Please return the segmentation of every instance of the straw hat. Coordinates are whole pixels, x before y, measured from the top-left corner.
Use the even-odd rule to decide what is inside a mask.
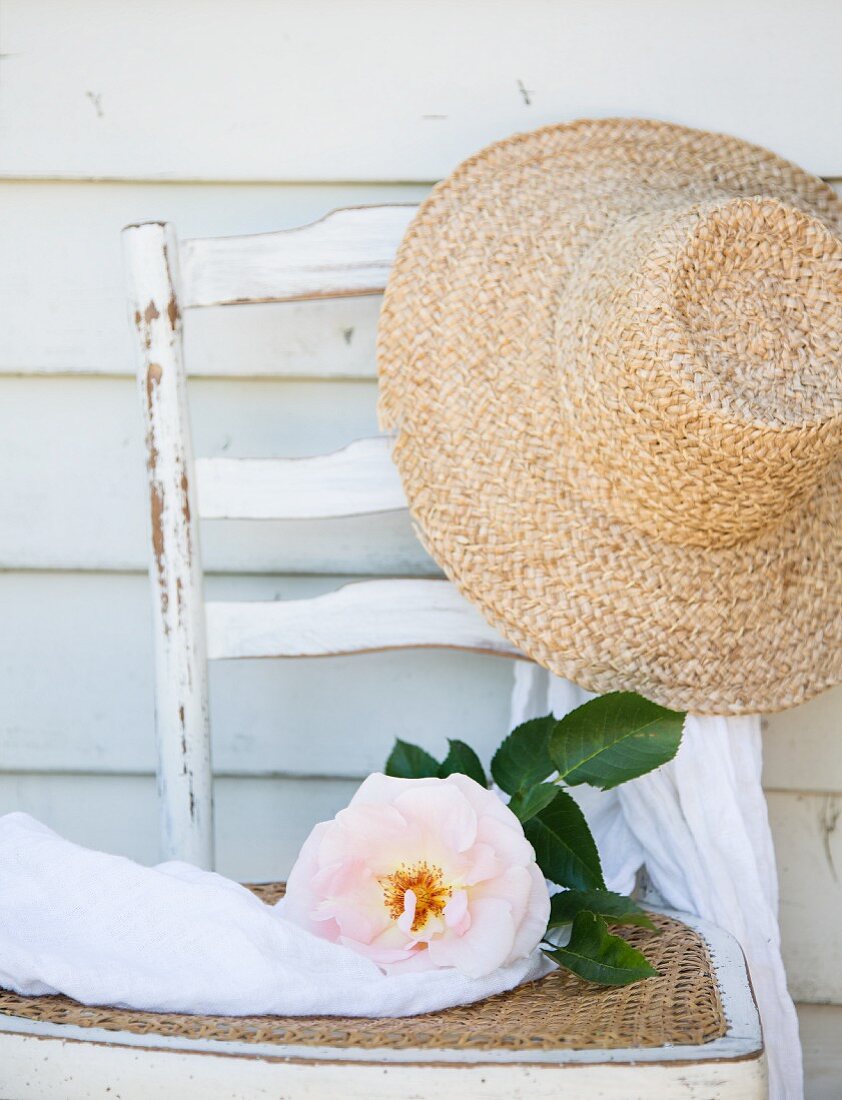
[[[508,639],[541,664],[595,692],[630,688],[668,707],[723,714],[775,710],[799,703],[842,678],[842,203],[827,184],[760,148],[720,135],[639,120],[601,120],[553,126],[495,144],[464,163],[424,202],[401,247],[382,309],[378,348],[382,425],[396,431],[395,457],[415,520],[431,554],[460,589]]]

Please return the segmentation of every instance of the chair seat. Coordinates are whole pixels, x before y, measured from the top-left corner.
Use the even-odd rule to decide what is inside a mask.
[[[668,1097],[692,1096],[744,1098],[765,1096],[765,1061],[757,1014],[740,948],[726,933],[685,915],[653,913],[658,933],[636,928],[620,930],[629,941],[644,949],[660,976],[622,988],[594,987],[563,971],[476,1004],[399,1020],[339,1017],[231,1017],[187,1015],[84,1006],[64,996],[25,997],[0,989],[0,1094],[5,1100],[62,1095],[69,1099],[117,1093],[126,1100],[156,1088],[180,1097],[317,1097],[475,1096]],[[265,901],[275,901],[284,891],[281,883],[251,887]]]

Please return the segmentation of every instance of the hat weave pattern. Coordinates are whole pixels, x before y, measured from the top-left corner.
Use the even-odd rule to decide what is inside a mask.
[[[842,678],[842,203],[826,184],[764,150],[729,137],[637,120],[606,120],[551,127],[509,139],[479,153],[433,190],[406,234],[384,300],[378,340],[381,423],[396,433],[394,454],[422,540],[450,578],[504,635],[535,661],[593,691],[633,689],[666,706],[718,714],[777,710],[801,702]]]

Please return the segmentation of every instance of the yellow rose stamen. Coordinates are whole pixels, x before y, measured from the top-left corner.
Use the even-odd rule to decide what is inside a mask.
[[[411,865],[401,864],[398,869],[391,874],[379,880],[384,896],[384,903],[394,921],[404,913],[406,892],[410,890],[414,893],[416,900],[414,919],[411,928],[412,933],[421,930],[431,916],[440,917],[452,894],[452,887],[444,884],[442,868],[423,862]]]

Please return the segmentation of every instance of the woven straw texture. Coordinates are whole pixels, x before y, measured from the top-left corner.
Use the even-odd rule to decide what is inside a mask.
[[[644,949],[660,976],[620,989],[594,987],[569,974],[557,970],[541,980],[476,1004],[405,1019],[371,1019],[332,1017],[227,1017],[163,1014],[84,1006],[63,996],[27,997],[0,990],[0,1013],[46,1022],[146,1034],[285,1045],[407,1049],[535,1050],[657,1047],[667,1044],[703,1044],[724,1036],[727,1026],[706,946],[696,932],[669,918],[653,916],[661,935],[638,929],[620,931],[631,942]],[[265,901],[274,901],[283,891],[281,883],[252,887]]]
[[[552,671],[596,692],[631,689],[669,707],[719,714],[772,711],[799,703],[842,678],[842,203],[826,184],[764,150],[721,135],[637,120],[601,120],[550,127],[493,145],[459,167],[422,205],[401,246],[384,301],[378,340],[381,423],[397,435],[394,454],[420,534],[431,554],[460,589],[511,642]]]

